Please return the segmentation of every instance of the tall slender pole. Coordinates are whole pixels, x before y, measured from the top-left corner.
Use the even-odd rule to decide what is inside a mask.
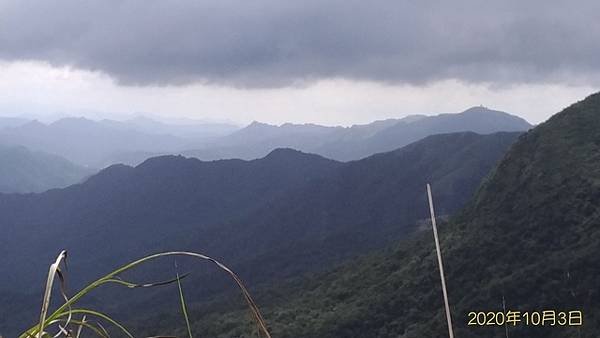
[[[449,305],[446,287],[441,253],[434,210],[431,188],[430,184],[427,184],[427,189],[429,205],[430,212],[435,242],[440,273],[443,295],[445,306],[445,310],[448,328],[449,336],[450,338],[454,338],[452,323]]]

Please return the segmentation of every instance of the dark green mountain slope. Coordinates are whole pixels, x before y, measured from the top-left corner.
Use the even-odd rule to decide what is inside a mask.
[[[17,193],[40,192],[54,188],[62,188],[72,184],[78,183],[83,180],[86,176],[91,175],[92,171],[76,165],[61,157],[40,152],[33,152],[22,146],[8,146],[0,145],[0,192],[9,193]]]
[[[507,328],[509,337],[598,337],[600,333],[600,163],[600,93],[571,106],[520,138],[463,212],[449,223],[440,227],[441,240],[456,337],[506,337],[505,328],[501,326],[480,327],[467,325],[469,311],[502,311],[503,296],[506,301],[506,309],[516,311],[583,310],[583,326],[566,327],[554,326],[537,327],[521,324]],[[265,315],[272,327],[273,336],[281,337],[447,337],[439,279],[432,236],[429,229],[392,250],[349,263],[331,272],[308,281],[298,281],[282,288],[270,288],[262,293]],[[195,325],[196,331],[212,337],[228,337],[244,332],[238,318],[245,318],[242,312],[217,315],[214,309]],[[423,185],[421,203],[427,204]],[[434,185],[434,194],[440,194]]]
[[[245,264],[236,264],[236,271],[245,272],[252,276],[271,275],[273,271],[284,272],[293,275],[314,266],[315,261],[321,262],[323,267],[328,262],[354,256],[359,253],[382,247],[414,231],[425,213],[427,207],[420,202],[422,187],[429,179],[439,187],[439,213],[448,216],[464,206],[483,178],[496,163],[498,159],[517,137],[518,133],[500,133],[489,135],[469,133],[462,133],[435,135],[392,152],[375,155],[359,161],[349,162],[328,176],[310,182],[304,187],[234,223],[233,227],[240,228],[242,224],[252,224],[252,232],[266,234],[261,239],[253,239],[255,244],[253,255],[240,252],[244,257]],[[229,240],[235,246],[242,246],[252,234],[230,231]],[[214,250],[218,250],[219,243],[214,243]],[[265,259],[278,256],[277,260]],[[295,239],[291,247],[290,238]]]

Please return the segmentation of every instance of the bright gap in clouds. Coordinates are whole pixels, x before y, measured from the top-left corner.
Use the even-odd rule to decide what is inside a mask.
[[[568,105],[594,92],[594,88],[586,86],[570,86],[554,84],[529,84],[501,87],[479,84],[468,84],[453,80],[445,80],[422,86],[398,85],[386,85],[370,82],[359,82],[341,79],[321,80],[305,87],[287,87],[275,89],[238,89],[205,84],[183,86],[147,87],[135,87],[119,86],[105,74],[63,67],[57,68],[48,64],[36,62],[0,62],[0,116],[24,116],[50,120],[63,116],[85,116],[91,118],[126,119],[139,112],[162,116],[166,118],[188,118],[221,121],[229,120],[242,124],[255,120],[278,124],[288,122],[333,125],[347,125],[370,122],[379,119],[402,117],[411,114],[434,114],[446,112],[458,112],[475,105],[481,105],[519,115],[532,123],[539,123]]]

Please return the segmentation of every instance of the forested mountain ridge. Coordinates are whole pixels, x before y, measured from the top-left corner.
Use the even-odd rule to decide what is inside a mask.
[[[375,155],[364,160],[342,163],[288,149],[275,150],[265,158],[251,161],[231,160],[207,162],[175,156],[153,158],[134,168],[122,165],[109,167],[81,184],[32,195],[0,195],[0,223],[5,235],[1,240],[0,253],[7,259],[0,262],[2,270],[13,272],[3,279],[5,292],[18,283],[22,293],[37,292],[38,281],[44,279],[45,265],[60,249],[69,248],[72,287],[97,276],[98,271],[106,271],[130,259],[161,250],[188,250],[204,252],[220,258],[237,271],[250,286],[274,282],[279,279],[297,276],[305,272],[322,270],[341,260],[384,245],[413,231],[421,216],[417,211],[425,206],[407,201],[418,200],[421,182],[432,175],[439,186],[439,212],[450,214],[462,206],[478,184],[520,133],[500,133],[488,135],[459,133],[432,136],[397,151]],[[204,286],[187,291],[192,299],[202,300],[208,294],[222,291],[223,280],[212,280],[211,274],[197,273],[191,278]],[[107,302],[127,314],[128,308],[117,298]],[[30,249],[25,256],[14,256],[25,241]],[[143,306],[150,309],[152,300],[165,298],[152,297]]]

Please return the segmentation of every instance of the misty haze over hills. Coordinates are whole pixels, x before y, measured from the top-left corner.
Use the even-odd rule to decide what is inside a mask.
[[[0,145],[0,192],[11,193],[18,193],[41,192],[54,188],[62,188],[80,182],[90,175],[95,171],[74,164],[65,159],[58,156],[36,151],[31,151],[22,146],[6,146]]]
[[[162,134],[194,140],[205,140],[226,135],[232,133],[240,128],[236,125],[227,123],[207,122],[203,122],[192,120],[176,120],[172,122],[164,122],[142,115],[138,115],[126,121],[119,121],[104,119],[100,121],[103,124],[112,127],[116,129],[136,131],[149,134]]]
[[[185,147],[189,143],[194,140],[207,138],[225,134],[235,129],[235,127],[220,124],[214,125],[209,124],[181,126],[165,124],[148,119],[138,119],[121,122],[108,120],[96,121],[83,118],[64,118],[49,124],[45,124],[34,120],[14,127],[0,130],[0,144],[21,145],[31,149],[59,155],[80,165],[93,168],[100,168],[114,163],[110,158],[121,153],[131,151],[164,152],[172,152]],[[188,139],[183,135],[193,135]]]
[[[394,150],[430,135],[453,132],[470,131],[485,134],[501,131],[525,131],[532,126],[524,120],[509,114],[480,107],[475,107],[458,114],[442,114],[434,116],[413,115],[402,118],[377,121],[369,124],[346,127],[331,127],[312,124],[296,124],[288,123],[278,126],[255,122],[243,128],[224,123],[205,123],[194,121],[182,121],[178,123],[165,123],[141,115],[125,121],[120,121],[105,119],[97,121],[81,118],[63,118],[49,124],[18,118],[0,118],[0,145],[12,148],[27,149],[30,156],[44,156],[43,160],[19,161],[5,153],[1,154],[4,168],[12,168],[13,172],[21,172],[20,176],[9,175],[13,183],[0,185],[0,192],[37,192],[76,183],[89,173],[116,163],[136,165],[151,157],[170,154],[180,154],[205,160],[238,158],[247,160],[264,157],[274,149],[285,147],[312,153],[340,161],[356,160],[376,153]],[[47,163],[48,170],[33,169],[34,163]],[[64,168],[64,170],[54,170],[50,168]]]

